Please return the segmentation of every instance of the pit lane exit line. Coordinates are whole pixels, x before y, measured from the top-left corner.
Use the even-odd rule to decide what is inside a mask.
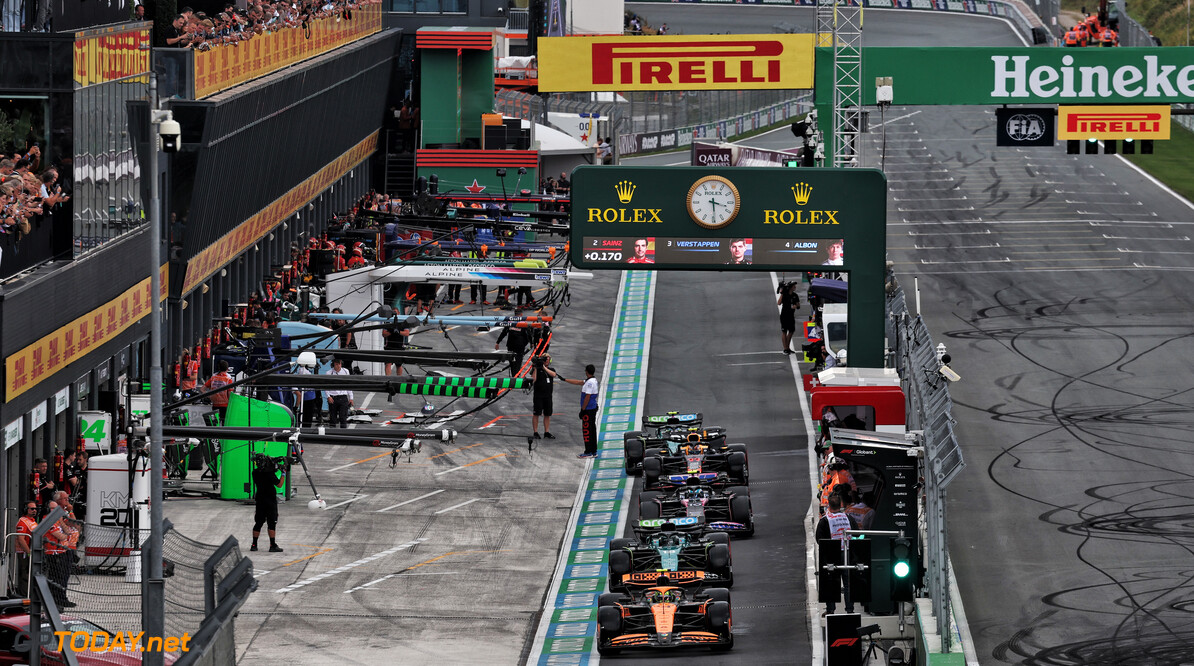
[[[429,539],[425,537],[421,537],[339,567],[297,582],[277,590],[276,593],[285,593],[300,589],[305,586],[353,569],[406,549],[412,548]]]
[[[375,511],[376,512],[383,512],[409,504],[441,493],[445,492],[445,489],[440,489],[425,494],[415,498],[407,500],[391,506]]]

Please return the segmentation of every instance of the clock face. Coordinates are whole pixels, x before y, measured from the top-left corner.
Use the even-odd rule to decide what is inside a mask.
[[[719,229],[729,224],[737,215],[741,203],[737,188],[726,178],[719,176],[707,176],[698,180],[690,189],[687,200],[688,213],[698,225],[710,229]]]

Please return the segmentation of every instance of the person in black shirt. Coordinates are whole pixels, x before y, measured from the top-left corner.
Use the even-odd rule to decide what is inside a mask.
[[[522,366],[526,350],[530,340],[528,334],[525,330],[514,325],[503,328],[495,343],[495,350],[499,349],[501,341],[505,338],[507,339],[507,350],[511,352],[515,355],[510,365],[510,375],[514,377]]]
[[[255,490],[256,511],[250,551],[257,551],[261,526],[266,523],[270,542],[269,552],[284,552],[276,543],[276,527],[278,515],[276,489],[283,486],[283,479],[274,459],[259,454],[255,457],[252,478]]]
[[[539,415],[543,416],[544,429],[543,436],[548,439],[556,439],[550,431],[550,424],[553,407],[552,399],[554,387],[553,383],[558,375],[550,366],[551,358],[550,354],[543,354],[532,358],[533,405],[532,416],[533,439],[539,439],[538,422]]]
[[[406,345],[410,334],[410,326],[404,320],[382,330],[384,340],[384,349],[388,351],[400,351],[406,349]],[[392,363],[386,362],[386,375],[391,375],[391,366],[396,366],[395,375],[402,375],[402,362]]]
[[[784,354],[791,354],[795,352],[789,347],[796,328],[794,311],[801,306],[795,282],[781,282],[777,290],[779,296],[777,302],[780,308],[781,340]]]

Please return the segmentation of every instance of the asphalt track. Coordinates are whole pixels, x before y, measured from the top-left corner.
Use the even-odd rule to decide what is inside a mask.
[[[696,663],[735,663],[778,664],[810,663],[811,655],[806,616],[804,520],[810,497],[807,442],[789,357],[781,353],[775,297],[769,273],[671,272],[659,274],[650,370],[647,388],[647,414],[679,410],[702,411],[707,425],[727,426],[729,442],[746,442],[751,466],[750,490],[757,534],[731,543],[736,581],[731,591],[735,647],[728,655],[696,651],[601,658],[605,663],[652,663],[664,658]],[[641,492],[641,478],[635,482],[635,492]],[[632,504],[631,519],[635,518],[636,504]]]
[[[919,279],[924,316],[937,341],[947,343],[962,381],[952,385],[958,433],[969,466],[949,489],[950,551],[981,664],[1187,664],[1194,661],[1194,599],[1189,515],[1194,491],[1191,319],[1194,259],[1192,208],[1114,156],[1066,155],[1063,147],[1022,150],[994,147],[994,110],[975,107],[889,108],[884,165],[890,179],[888,249],[898,277],[912,300],[913,276]],[[919,25],[948,21],[952,29],[928,33],[905,21],[910,13],[867,13],[867,45],[1019,45],[1009,28],[987,18],[916,14]],[[755,16],[743,6],[715,16],[715,26]],[[872,131],[867,165],[880,165],[882,134]],[[653,5],[635,5],[635,10],[654,18]]]

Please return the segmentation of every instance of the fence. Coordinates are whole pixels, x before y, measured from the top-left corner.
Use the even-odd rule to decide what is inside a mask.
[[[805,113],[812,105],[812,91],[785,90],[773,91],[700,91],[640,92],[615,95],[611,93],[561,93],[545,97],[501,89],[496,98],[496,109],[505,115],[543,122],[547,111],[563,113],[597,113],[612,120],[612,132],[618,137],[616,151],[621,156],[689,145],[694,137],[726,139],[775,124]]]
[[[908,429],[922,431],[925,451],[925,479],[923,520],[926,586],[938,624],[937,633],[941,637],[943,650],[949,653],[952,628],[948,570],[949,566],[945,520],[945,492],[948,485],[966,466],[953,428],[952,403],[948,387],[949,382],[940,372],[941,364],[936,346],[922,318],[909,312],[903,290],[889,273],[890,288],[886,309],[886,332],[908,402]]]
[[[176,662],[179,666],[235,663],[235,646],[233,640],[232,615],[256,587],[251,561],[241,556],[236,540],[230,537],[218,546],[195,541],[178,533],[167,521],[163,537],[165,618],[165,637],[191,636],[190,649]],[[65,591],[53,581],[53,561],[47,565],[47,572],[54,595],[75,604],[68,614],[90,621],[110,632],[130,632],[135,635],[142,631],[142,586],[140,574],[149,568],[142,552],[140,560],[134,560],[138,551],[129,551],[132,538],[116,529],[102,534],[104,528],[87,524],[84,540],[92,540],[92,555],[83,557],[70,573]],[[148,538],[148,531],[140,530],[135,542],[142,543]],[[94,552],[112,550],[112,557],[95,557]],[[89,553],[81,543],[79,553]],[[101,548],[94,548],[97,539]]]

